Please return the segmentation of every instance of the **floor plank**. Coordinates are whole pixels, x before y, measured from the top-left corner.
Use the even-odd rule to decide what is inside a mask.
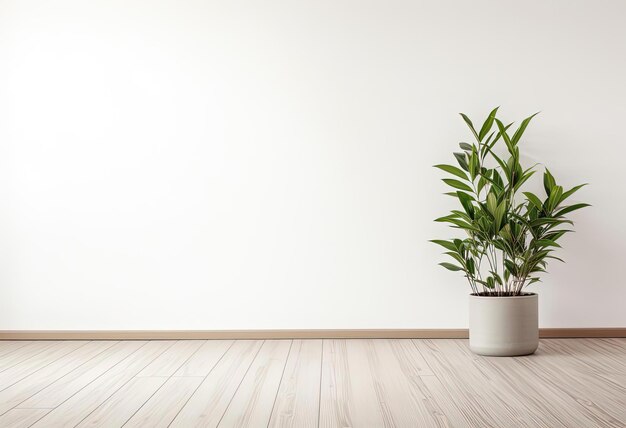
[[[22,403],[19,407],[30,408],[53,408],[58,406],[113,367],[138,350],[148,342],[138,341],[122,341],[110,347],[103,352],[82,365],[77,367],[69,373],[48,386]]]
[[[580,368],[571,360],[563,358],[556,360],[554,354],[542,350],[531,358],[515,359],[514,362],[528,372],[532,372],[540,379],[542,384],[559,393],[555,394],[566,403],[569,414],[582,414],[589,420],[602,426],[623,427],[622,421],[626,421],[626,386],[608,383],[589,370]]]
[[[143,427],[160,428],[168,427],[171,422],[181,409],[194,393],[204,379],[201,377],[172,377],[152,396],[124,426],[126,428],[134,427],[139,428]]]
[[[223,427],[267,427],[282,378],[287,358],[292,344],[291,340],[266,340],[259,351],[222,418],[218,426]]]
[[[370,340],[366,342],[371,349],[370,356],[370,369],[377,381],[379,401],[387,407],[394,426],[413,426],[428,427],[433,426],[440,427],[449,426],[451,421],[440,408],[432,397],[423,381],[422,377],[432,376],[432,371],[414,345],[408,341],[398,340]]]
[[[578,362],[585,365],[588,369],[596,373],[604,373],[609,372],[626,374],[626,350],[622,349],[613,342],[600,339],[581,339],[577,340],[567,339],[552,339],[543,341],[546,350],[551,350],[550,354],[559,357],[559,361]]]
[[[501,396],[507,398],[510,403],[515,403],[517,410],[526,414],[526,419],[535,420],[534,424],[525,424],[532,426],[559,427],[586,426],[597,426],[597,422],[580,409],[575,402],[565,395],[555,393],[554,385],[545,382],[537,373],[535,369],[526,367],[522,362],[536,359],[537,355],[545,352],[542,343],[536,355],[510,358],[484,357],[472,355],[467,347],[460,347],[462,354],[466,358],[472,358],[474,364],[488,376],[490,384],[503,385]]]
[[[313,428],[318,426],[322,354],[322,340],[294,340],[292,344],[280,387],[275,402],[269,426],[274,428],[279,427],[284,428],[288,427],[297,428]]]
[[[236,391],[262,345],[264,341],[248,340],[242,340],[234,343],[205,379],[193,395],[173,421],[170,427],[213,427],[217,426]]]
[[[44,352],[49,349],[54,347],[59,346],[59,342],[49,341],[36,341],[7,353],[0,358],[0,373],[1,373],[17,364],[34,356]]]
[[[626,339],[543,339],[536,354],[524,357],[504,358],[477,356],[469,350],[467,340],[448,339],[436,340],[353,339],[349,340],[314,340],[100,341],[0,343],[0,383],[0,427],[73,427],[77,426],[128,427],[303,427],[462,427],[626,427]]]
[[[31,341],[0,341],[0,358],[28,345],[32,343]]]
[[[124,425],[160,387],[168,380],[164,377],[135,377],[127,383],[105,401],[76,426],[81,427],[120,427]]]
[[[64,342],[58,342],[50,348],[46,348],[45,352],[31,356],[31,357],[16,364],[0,373],[0,390],[4,389],[18,382],[33,373],[43,368],[49,364],[81,347],[85,346],[90,342],[84,341],[66,341]]]
[[[459,407],[460,402],[448,391],[446,387],[435,375],[430,376],[424,376],[419,379],[426,387],[426,394],[434,403],[442,421],[441,426],[460,428],[469,428],[473,426],[468,421],[469,418],[465,418]]]
[[[26,428],[31,426],[40,419],[50,412],[50,409],[13,409],[0,416],[0,427],[7,428]]]
[[[478,426],[497,427],[504,426],[514,419],[521,426],[532,426],[527,415],[519,410],[508,396],[502,396],[506,391],[506,385],[494,384],[474,363],[471,359],[465,359],[458,346],[458,341],[451,339],[445,340],[413,340],[415,344],[439,380],[444,386],[447,392],[457,404],[459,410],[466,420],[472,426]]]
[[[140,352],[135,352],[69,398],[36,423],[35,427],[75,426],[129,381],[145,367],[176,342],[170,341],[151,341],[140,348]]]
[[[165,376],[170,377],[202,346],[204,341],[198,340],[180,340],[162,354],[138,374],[138,376]]]
[[[207,340],[178,370],[173,376],[207,376],[217,363],[224,355],[233,344],[234,340]]]
[[[365,340],[324,340],[319,421],[321,427],[358,427],[363,426],[390,427],[392,423],[386,408],[381,406],[378,399],[375,381],[369,368],[368,351]]]
[[[0,392],[0,415],[23,402],[49,385],[73,370],[96,356],[112,346],[115,342],[91,342],[60,358],[5,389]]]

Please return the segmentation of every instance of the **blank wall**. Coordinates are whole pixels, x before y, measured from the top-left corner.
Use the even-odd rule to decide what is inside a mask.
[[[0,0],[0,329],[246,329],[321,328],[466,328],[468,287],[464,279],[437,266],[442,257],[428,239],[450,237],[452,232],[432,220],[452,207],[433,164],[451,161],[451,152],[469,136],[457,113],[462,111],[479,120],[498,104],[504,120],[518,120],[541,109],[521,146],[526,164],[545,163],[565,187],[591,182],[575,199],[595,206],[575,215],[577,233],[564,239],[566,265],[553,264],[543,283],[530,289],[540,293],[540,322],[543,327],[626,327],[624,264],[626,245],[624,174],[626,75],[626,4],[619,1],[529,1],[523,2],[449,1],[242,1]]]

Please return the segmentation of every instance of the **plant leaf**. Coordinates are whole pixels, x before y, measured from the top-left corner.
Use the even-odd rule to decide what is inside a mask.
[[[474,217],[474,213],[475,211],[472,202],[473,199],[469,197],[470,196],[465,193],[460,191],[457,191],[457,195],[463,207],[470,218],[471,219],[475,218]]]
[[[465,122],[468,126],[477,140],[478,141],[480,141],[479,137],[471,121],[464,113],[460,113],[460,114]]]
[[[556,184],[555,180],[550,172],[546,167],[544,174],[543,182],[545,191],[549,197],[552,190],[552,189]]]
[[[438,264],[449,270],[454,271],[461,271],[464,269],[460,267],[451,263],[446,262],[443,262]]]
[[[482,141],[483,139],[491,129],[493,125],[496,114],[499,107],[495,107],[497,108],[493,109],[483,124],[479,132],[479,141]]]
[[[523,192],[523,193],[527,198],[527,200],[533,204],[540,212],[543,208],[543,205],[540,199],[534,194],[530,192]]]
[[[538,112],[523,120],[511,139],[511,141],[515,146],[518,143],[525,130],[530,122],[539,112]]]
[[[514,146],[510,138],[504,125],[500,120],[496,118],[495,121],[497,125],[499,130],[499,134],[503,139],[508,148],[510,153],[513,154],[514,152],[513,148]]]
[[[452,187],[462,190],[470,192],[473,192],[473,189],[466,184],[457,180],[453,179],[442,179],[445,183]]]
[[[438,164],[439,165],[434,165],[434,167],[442,170],[449,173],[461,178],[468,180],[468,178],[466,174],[460,169],[452,165]]]
[[[457,251],[457,250],[453,242],[444,240],[432,240],[428,241],[439,245],[451,251]]]
[[[469,168],[467,162],[465,153],[461,153],[455,152],[454,155],[462,169],[466,171],[469,171]]]
[[[581,188],[589,184],[587,183],[586,183],[576,186],[569,190],[563,193],[560,199],[559,203],[563,202],[565,200]]]
[[[571,205],[565,207],[553,215],[556,217],[561,217],[564,215],[579,209],[581,209],[592,205],[585,203],[580,203],[578,204]]]

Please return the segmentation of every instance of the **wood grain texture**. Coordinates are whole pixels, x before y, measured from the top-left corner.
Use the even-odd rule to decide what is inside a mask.
[[[216,365],[173,421],[170,427],[213,427],[217,426],[249,368],[254,360],[262,345],[263,341],[236,341]]]
[[[121,427],[141,408],[144,403],[150,399],[165,382],[167,378],[161,377],[135,377],[118,390],[79,423],[76,427]]]
[[[59,342],[47,341],[36,341],[34,342],[28,342],[26,346],[11,350],[4,355],[0,357],[0,373],[5,371],[15,365],[32,357],[42,353],[51,348],[59,346]]]
[[[28,341],[0,341],[0,358],[17,350],[27,345],[31,345],[32,342]]]
[[[48,413],[51,409],[13,409],[1,416],[0,417],[0,427],[7,428],[26,428],[31,426]]]
[[[437,378],[441,381],[447,393],[457,405],[459,410],[471,426],[488,426],[493,427],[506,426],[513,420],[523,426],[532,426],[527,419],[528,415],[519,409],[515,401],[510,397],[515,395],[512,390],[507,389],[507,382],[501,382],[476,366],[474,357],[466,358],[462,353],[456,340],[416,340],[414,343],[426,360]]]
[[[156,358],[176,342],[167,341],[154,341],[146,344],[140,348],[141,352],[135,352],[117,364],[62,403],[34,425],[35,427],[66,426],[75,426],[97,408]]]
[[[114,342],[91,342],[61,357],[10,386],[0,391],[0,415],[17,406],[76,368],[89,361],[96,356],[112,346]]]
[[[323,427],[626,427],[626,338],[594,338],[589,339],[542,339],[537,353],[530,356],[510,358],[484,357],[470,353],[467,340],[449,339],[434,340],[374,339],[287,340],[133,341],[110,342],[102,341],[25,342],[22,347],[10,341],[0,357],[8,366],[0,366],[0,377],[4,386],[0,391],[0,427],[73,427],[77,426],[134,427]]]
[[[168,427],[174,418],[195,392],[198,387],[203,380],[203,377],[172,377],[140,408],[124,426],[126,428],[134,427],[139,428],[145,427],[160,428]]]
[[[236,393],[222,417],[219,425],[226,427],[255,427],[264,428],[268,426],[273,407],[282,378],[286,362],[291,346],[291,340],[276,340],[272,341],[265,341],[263,345],[238,388]]]
[[[25,401],[21,403],[19,407],[30,408],[55,408],[105,373],[130,355],[138,350],[148,342],[136,341],[123,341],[115,344],[82,365],[78,365],[69,373],[60,378]]]
[[[207,376],[209,373],[230,347],[233,345],[234,341],[230,340],[208,340],[203,343],[203,345],[176,371],[175,376]]]
[[[387,408],[381,407],[378,396],[377,385],[369,366],[369,350],[365,340],[324,340],[323,354],[319,421],[321,427],[348,427],[369,426],[384,427],[391,426],[390,415]]]
[[[581,373],[571,369],[561,372],[549,370],[559,377],[548,380],[542,374],[546,366],[543,356],[548,354],[543,348],[543,344],[535,355],[528,357],[506,358],[479,358],[475,359],[476,366],[490,377],[495,384],[504,384],[509,391],[505,396],[518,396],[515,407],[524,417],[532,422],[531,426],[561,427],[582,426],[618,426],[610,417],[605,420],[598,418],[582,407],[576,398],[571,395],[572,391],[567,387],[567,392],[563,390],[559,392],[560,385],[568,385],[570,380],[578,377]],[[471,352],[465,347],[456,345],[462,353],[462,357],[472,357]],[[549,359],[560,365],[566,362],[561,358],[555,358],[555,354],[551,354]],[[547,401],[544,397],[551,397]]]
[[[34,355],[0,372],[0,390],[4,389],[18,382],[33,373],[43,368],[49,364],[64,356],[89,343],[85,341],[69,341],[67,342],[58,342],[49,348],[44,352]]]
[[[318,426],[322,354],[322,340],[294,340],[292,344],[272,413],[269,427],[313,428]]]
[[[164,376],[168,377],[173,375],[202,345],[204,341],[197,341],[191,340],[189,341],[179,341],[172,346],[141,371],[137,376]]]
[[[561,357],[558,361],[552,358],[553,353],[543,351],[537,353],[533,359],[519,359],[515,361],[518,368],[535,374],[541,383],[558,394],[565,403],[571,404],[570,409],[570,414],[581,414],[580,418],[584,417],[596,424],[615,427],[624,426],[622,421],[626,421],[626,385],[607,382],[598,376],[597,370],[593,371],[584,366],[579,365],[575,360]]]

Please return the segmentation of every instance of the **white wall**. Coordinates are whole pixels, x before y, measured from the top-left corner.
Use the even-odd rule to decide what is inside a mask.
[[[542,327],[626,327],[626,289],[623,271],[626,242],[624,182],[626,95],[626,3],[618,1],[536,1],[518,2],[309,0],[297,1],[0,0],[0,329],[246,329],[287,328],[453,328],[466,326],[468,287],[462,278],[437,266],[442,257],[428,239],[446,237],[452,232],[431,221],[451,207],[433,164],[449,161],[458,141],[470,138],[457,112],[481,119],[493,105],[501,105],[503,119],[518,120],[541,109],[522,146],[528,163],[543,161],[566,187],[585,181],[593,183],[576,197],[595,206],[575,216],[578,232],[564,240],[566,265],[554,264],[539,288]]]

